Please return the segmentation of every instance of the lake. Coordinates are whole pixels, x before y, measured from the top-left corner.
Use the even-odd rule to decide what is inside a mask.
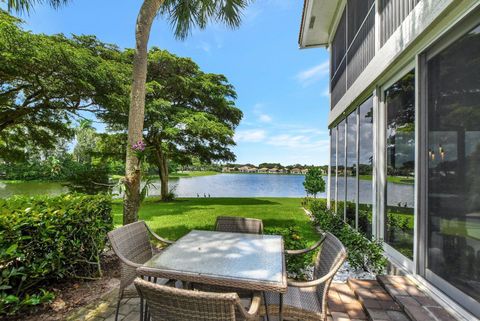
[[[178,178],[172,178],[169,183],[170,189],[175,191],[175,194],[179,197],[195,197],[199,196],[224,197],[301,197],[305,196],[305,192],[303,188],[304,175],[286,175],[264,174],[216,174],[218,175]],[[3,198],[15,195],[32,195],[43,194],[56,195],[68,192],[68,189],[58,182],[30,182],[10,183],[0,182],[0,197]],[[149,189],[149,196],[156,196],[160,194],[160,184],[159,180],[153,180],[154,187]]]
[[[306,195],[303,187],[304,175],[249,174],[219,174],[217,175],[181,178],[171,179],[169,185],[178,197],[202,197],[206,196],[215,197],[303,197]],[[0,199],[14,195],[32,195],[43,194],[56,195],[68,192],[67,188],[56,182],[36,182],[4,183],[0,182]],[[395,205],[399,201],[407,199],[413,199],[414,185],[389,184],[389,192],[391,196],[392,205]],[[360,180],[360,189],[362,190],[360,203],[371,203],[371,181],[364,180]],[[160,192],[160,185],[159,181],[153,181],[155,188],[149,189],[149,196],[157,196]],[[340,179],[339,184],[339,189],[343,190],[344,181]],[[317,197],[326,197],[326,193],[320,193]]]

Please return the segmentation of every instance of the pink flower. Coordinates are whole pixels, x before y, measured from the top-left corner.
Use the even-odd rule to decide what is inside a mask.
[[[141,140],[136,143],[132,145],[132,150],[138,152],[143,152],[145,150],[146,146],[146,144]]]

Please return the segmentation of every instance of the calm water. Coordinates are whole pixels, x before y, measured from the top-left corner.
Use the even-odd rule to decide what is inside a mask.
[[[41,194],[56,195],[68,192],[68,189],[59,183],[57,182],[33,182],[11,183],[6,183],[0,182],[0,198],[4,198],[9,197],[15,195],[26,195],[31,196]]]
[[[218,174],[218,175],[171,179],[170,184],[170,189],[175,191],[176,195],[180,197],[194,197],[208,195],[212,197],[254,197],[258,196],[273,197],[302,197],[306,195],[302,184],[304,180],[304,175],[242,174]],[[0,183],[0,197],[3,198],[15,195],[29,195],[44,194],[57,195],[69,191],[59,183],[44,182],[4,183]],[[153,181],[155,188],[150,188],[149,193],[150,196],[160,195],[160,181]]]
[[[304,175],[247,174],[219,174],[217,175],[172,179],[169,184],[171,190],[173,189],[178,197],[201,197],[210,195],[212,197],[302,197],[306,195],[302,184],[304,180]],[[14,195],[31,195],[42,194],[57,195],[69,191],[59,183],[45,182],[32,182],[9,184],[0,182],[0,199]],[[391,196],[392,205],[396,205],[397,200],[414,199],[409,197],[414,194],[414,189],[413,185],[409,185],[389,184],[389,192]],[[360,203],[371,203],[371,181],[360,180]],[[160,194],[160,185],[159,181],[154,181],[155,188],[151,188],[149,192],[149,196],[155,196]],[[344,181],[339,181],[339,190],[343,189]],[[326,193],[320,193],[318,197],[326,197]],[[349,191],[349,198],[352,196]]]

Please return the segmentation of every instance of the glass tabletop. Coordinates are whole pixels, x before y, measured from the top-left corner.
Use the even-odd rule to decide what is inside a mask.
[[[195,274],[208,278],[235,279],[241,281],[255,281],[267,283],[273,283],[277,286],[286,284],[283,242],[282,237],[277,235],[263,235],[206,231],[193,230],[147,262],[139,269],[164,271],[170,277],[176,275],[181,279],[182,274],[188,275]]]

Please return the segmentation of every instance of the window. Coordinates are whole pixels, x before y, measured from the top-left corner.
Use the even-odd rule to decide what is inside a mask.
[[[337,172],[336,161],[336,138],[337,128],[333,128],[329,131],[331,132],[330,151],[330,181],[329,186],[330,190],[330,194],[331,208],[336,208],[334,206],[336,198],[336,176]]]
[[[334,75],[339,68],[346,55],[346,14],[344,11],[339,23],[338,27],[332,42],[331,61],[332,75]]]
[[[358,166],[359,184],[359,191],[358,226],[359,230],[365,234],[368,238],[372,238],[372,216],[373,212],[372,208],[373,192],[373,117],[373,99],[369,97],[359,108],[359,162]]]
[[[390,245],[408,258],[413,258],[414,205],[414,187],[415,149],[415,72],[411,71],[385,91],[385,101],[387,117],[387,131],[386,135],[387,153],[387,181],[385,223],[385,242]]]
[[[332,41],[331,48],[331,74],[330,78],[331,106],[333,108],[343,96],[348,88],[357,78],[374,56],[375,48],[375,39],[374,35],[375,23],[375,12],[374,8],[375,4],[375,0],[348,0],[339,22]]]
[[[337,213],[343,216],[345,210],[344,206],[345,200],[345,143],[345,119],[338,125],[338,129],[337,158],[338,156],[337,163]]]
[[[385,43],[420,1],[421,0],[379,0],[379,9],[381,20],[381,31],[380,38],[382,47]]]
[[[347,203],[345,204],[346,210],[346,219],[347,223],[356,228],[356,215],[357,193],[357,120],[357,112],[356,110],[347,117],[347,131],[346,142],[347,146],[346,163],[346,183],[347,193],[346,191]]]
[[[428,61],[427,72],[428,146],[428,166],[427,189],[428,205],[427,216],[428,220],[427,257],[426,263],[428,269],[468,295],[480,303],[480,280],[480,26],[478,26]]]

